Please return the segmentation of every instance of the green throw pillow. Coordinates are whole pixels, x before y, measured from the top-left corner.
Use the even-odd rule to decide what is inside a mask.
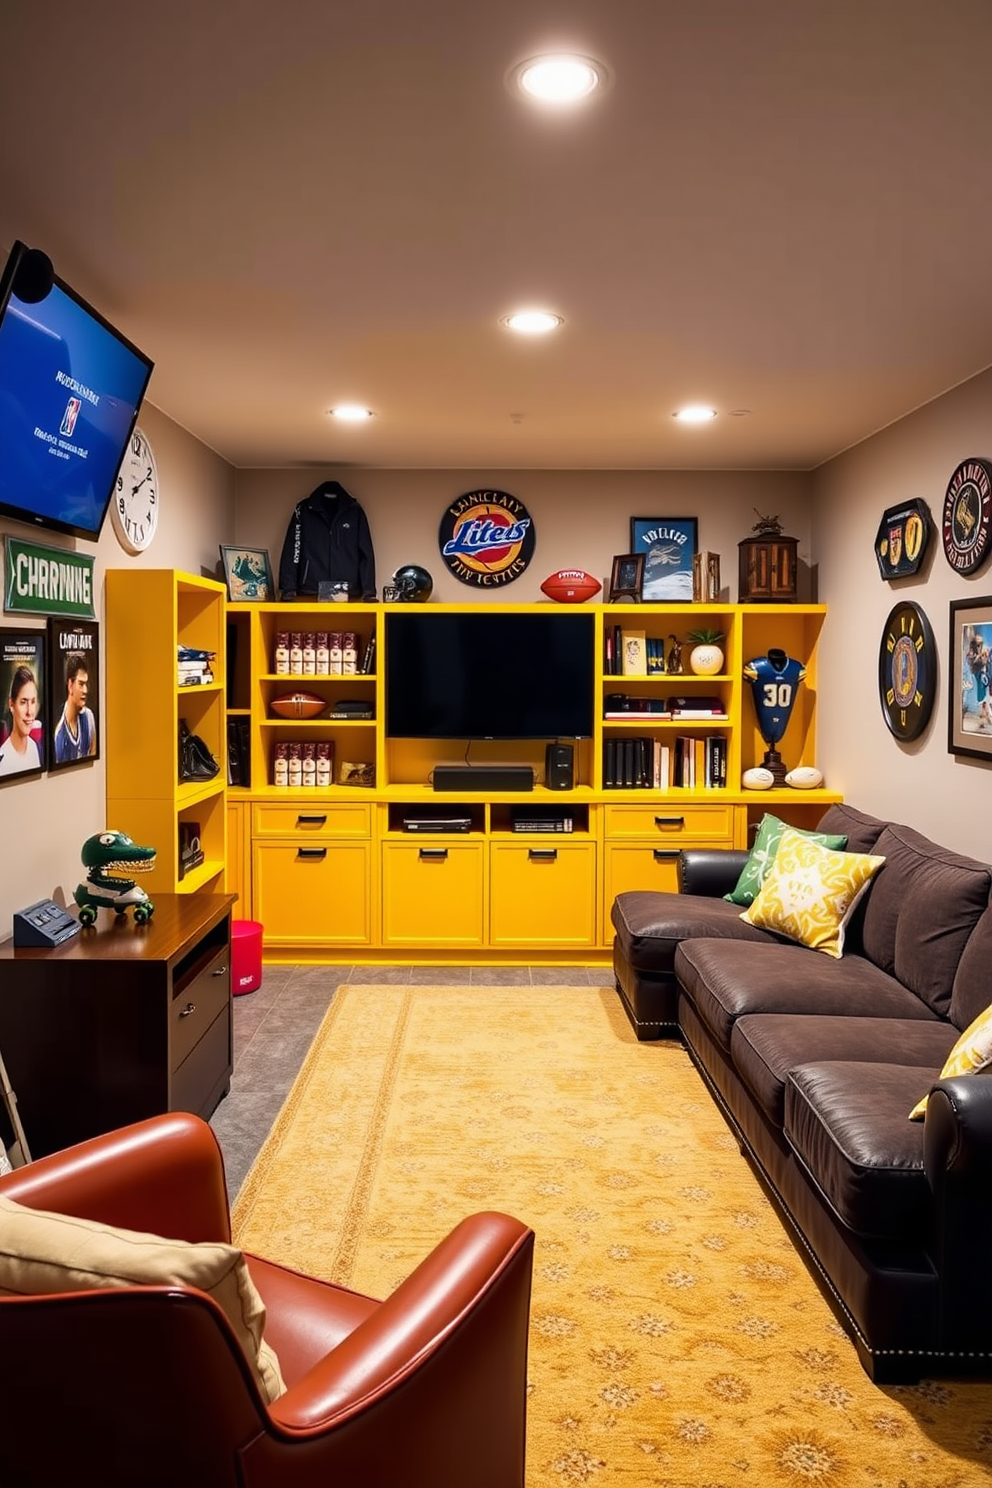
[[[796,831],[824,848],[837,851],[845,851],[848,839],[846,835],[826,834],[794,828],[773,815],[765,813],[759,826],[751,852],[734,889],[723,897],[730,902],[746,907],[752,904],[760,889],[776,856],[783,832],[788,829]]]

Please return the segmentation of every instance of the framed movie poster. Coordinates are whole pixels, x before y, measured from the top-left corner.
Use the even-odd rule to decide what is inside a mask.
[[[992,760],[992,596],[951,602],[950,608],[948,750],[954,754]]]
[[[40,773],[45,766],[45,732],[46,636],[43,630],[2,630],[0,634],[0,783],[12,777],[22,778]]]
[[[632,552],[644,554],[645,558],[641,597],[644,602],[678,602],[691,603],[693,598],[693,558],[697,545],[697,520],[693,518],[654,518],[632,517],[630,521],[630,547]]]
[[[95,622],[53,617],[49,621],[47,717],[48,721],[48,769],[53,771],[99,758],[100,746],[99,625]]]

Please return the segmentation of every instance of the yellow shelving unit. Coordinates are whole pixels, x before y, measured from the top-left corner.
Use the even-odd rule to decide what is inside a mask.
[[[183,894],[223,887],[227,866],[225,646],[225,587],[219,583],[172,569],[109,569],[106,575],[107,651],[106,739],[107,825],[157,849],[156,867],[140,881],[153,898],[156,890]],[[207,782],[184,782],[179,779],[179,720],[204,740],[221,769]],[[214,652],[212,684],[179,687],[177,677],[177,647],[182,645]],[[204,861],[183,875],[180,861],[179,824],[197,828]]]

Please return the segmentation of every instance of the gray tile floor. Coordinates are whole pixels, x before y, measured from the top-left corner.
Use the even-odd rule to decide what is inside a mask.
[[[343,984],[554,986],[586,985],[614,987],[614,978],[610,967],[402,967],[294,965],[265,967],[259,990],[233,999],[234,1071],[229,1095],[221,1102],[210,1121],[223,1151],[230,1198],[234,1199],[278,1113],[337,988]]]

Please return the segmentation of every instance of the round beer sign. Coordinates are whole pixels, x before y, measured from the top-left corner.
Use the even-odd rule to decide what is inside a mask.
[[[441,519],[438,538],[441,557],[452,574],[463,583],[482,588],[503,586],[519,578],[529,566],[534,552],[536,536],[533,522],[525,506],[517,498],[503,491],[482,489],[465,493],[449,505]]]

